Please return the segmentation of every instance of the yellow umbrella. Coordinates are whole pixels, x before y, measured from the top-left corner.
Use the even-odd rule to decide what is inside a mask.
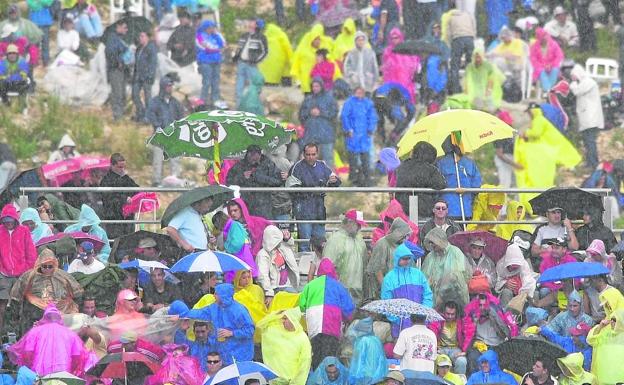
[[[409,128],[398,143],[398,156],[403,159],[410,154],[417,142],[424,141],[430,143],[436,148],[439,157],[444,154],[441,146],[445,139],[453,133],[460,132],[461,141],[460,145],[463,153],[471,152],[488,143],[502,139],[512,138],[515,130],[510,126],[495,116],[479,110],[458,109],[439,112],[422,118]]]

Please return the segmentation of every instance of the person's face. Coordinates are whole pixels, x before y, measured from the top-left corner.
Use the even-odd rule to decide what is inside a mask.
[[[196,210],[202,215],[204,215],[211,211],[210,210],[212,206],[212,199],[210,198],[205,198],[198,202],[197,201]]]
[[[257,25],[256,21],[254,20],[249,20],[247,24],[247,28],[248,32],[253,33],[256,31]]]
[[[7,54],[7,59],[8,61],[13,63],[17,61],[19,55],[17,54],[19,53],[12,52]]]
[[[256,152],[252,152],[248,154],[247,157],[248,162],[252,165],[256,165],[260,162],[261,158],[261,153]]]
[[[399,266],[404,267],[408,266],[411,258],[409,256],[407,257],[403,257],[399,259]]]
[[[355,40],[356,46],[357,48],[361,49],[365,46],[366,40],[362,35]]]
[[[215,288],[218,282],[217,277],[215,274],[211,274],[211,275],[208,279],[208,283],[211,288]]]
[[[316,37],[312,42],[312,47],[317,48],[319,48],[321,43],[321,41],[320,37]]]
[[[445,378],[443,377],[450,371],[450,367],[448,366],[439,366],[437,372],[439,377]]]
[[[6,229],[10,231],[15,229],[17,226],[17,221],[16,221],[13,219],[9,220],[7,220],[2,222],[2,224]]]
[[[390,36],[390,39],[393,44],[397,44],[400,43],[401,38],[400,35],[395,35],[397,34]]]
[[[559,24],[563,25],[564,24],[565,24],[567,18],[567,14],[566,13],[563,13],[556,15],[555,18]]]
[[[159,251],[158,250],[156,247],[145,247],[147,248],[143,248],[143,252],[142,253],[145,257],[152,258],[156,257],[159,255]]]
[[[436,26],[432,28],[432,35],[435,37],[440,37],[441,35],[441,28],[440,26]]]
[[[445,249],[437,244],[432,242],[430,242],[430,249],[432,249],[436,254],[441,255],[445,253]]]
[[[289,331],[295,331],[295,327],[288,317],[284,315],[282,318],[282,323],[284,328]]]
[[[230,218],[237,221],[240,220],[242,217],[242,213],[241,208],[237,205],[230,205],[232,206],[228,206],[228,211]]]
[[[136,306],[138,302],[138,298],[133,298],[135,299],[125,299],[124,302],[124,307],[126,311],[132,311],[136,310]]]
[[[8,13],[8,16],[10,20],[16,20],[20,17],[19,16],[17,11],[12,11]]]
[[[313,82],[312,85],[312,91],[315,95],[316,94],[320,93],[322,89],[321,84],[317,82]]]
[[[612,317],[610,321],[610,325],[613,331],[614,330],[615,330],[616,325],[617,321],[615,317]]]
[[[502,37],[502,42],[505,44],[509,44],[512,40],[512,36],[510,35],[506,35]]]
[[[474,59],[475,64],[476,66],[480,66],[482,64],[483,60],[482,56],[479,54],[475,54]]]
[[[587,255],[593,259],[595,261],[602,261],[603,258],[601,254],[590,251],[586,251]]]
[[[84,301],[83,306],[83,310],[82,308],[83,313],[91,317],[95,316],[96,309],[96,305],[94,300],[87,300],[89,301]]]
[[[155,269],[151,272],[150,276],[151,280],[154,285],[155,286],[159,288],[164,286],[165,280],[165,274],[163,270],[161,269]]]
[[[179,20],[181,25],[187,26],[191,24],[191,19],[187,17],[181,17]]]
[[[137,283],[137,279],[136,274],[131,273],[127,273],[125,278],[124,281],[124,285],[123,283],[124,288],[129,289],[134,289]]]
[[[40,270],[43,275],[49,276],[53,274],[55,269],[54,265],[51,261],[47,261],[42,264]]]
[[[307,148],[306,146],[304,153],[305,162],[311,165],[315,164],[318,158],[318,149],[314,146],[309,146]]]
[[[316,63],[320,63],[324,61],[325,59],[325,57],[321,54],[317,54],[315,58],[316,62]]]
[[[90,265],[94,262],[95,258],[95,257],[94,253],[88,253],[83,257],[81,254],[80,258],[82,261],[84,265]]]
[[[128,31],[128,27],[127,24],[123,23],[122,24],[118,24],[116,28],[116,32],[121,35],[125,35]]]
[[[489,362],[484,360],[480,365],[481,369],[484,373],[489,373],[490,369],[490,365]]]
[[[542,377],[542,376],[546,375],[547,372],[542,362],[538,361],[536,361],[533,366],[532,369],[534,375],[538,377]]]
[[[520,266],[515,264],[514,264],[507,266],[506,269],[508,272],[512,273],[518,270]]]
[[[574,301],[569,301],[567,307],[568,311],[575,317],[576,317],[580,314],[581,308],[580,304],[578,302]]]
[[[66,146],[62,147],[62,152],[66,154],[68,154],[72,152],[73,147],[69,146]]]
[[[524,212],[524,208],[521,206],[519,206],[516,211],[516,214],[518,218],[521,218]]]
[[[208,327],[204,325],[205,326],[199,326],[194,328],[194,333],[196,337],[196,341],[197,340],[201,342],[206,342],[208,337]]]
[[[365,90],[362,88],[357,88],[354,93],[355,97],[361,99],[363,99],[365,96]]]
[[[35,222],[31,220],[28,220],[21,223],[26,226],[27,226],[30,232],[34,231],[36,228],[36,224]]]
[[[239,286],[243,287],[247,287],[250,283],[251,279],[251,273],[247,271],[241,274],[239,281]]]
[[[325,369],[329,381],[333,381],[332,382],[337,380],[340,374],[339,369],[334,365],[328,365]]]
[[[217,371],[222,368],[222,363],[221,359],[219,355],[215,355],[213,356],[208,356],[207,358],[207,362],[208,370],[213,373]]]
[[[446,218],[448,210],[448,208],[446,204],[442,202],[438,202],[434,205],[433,209],[433,213],[436,218],[442,219]]]
[[[558,259],[562,258],[565,254],[567,249],[566,247],[558,245],[552,245],[552,248],[551,246],[553,256]]]
[[[116,164],[111,165],[111,169],[112,168],[114,172],[119,173],[123,173],[126,167],[126,161],[124,160],[120,160],[115,163]]]
[[[357,222],[350,220],[348,220],[345,224],[344,228],[347,233],[351,236],[355,236],[357,234],[361,227]]]
[[[146,46],[149,41],[149,37],[146,32],[141,32],[139,35],[139,42],[141,46]]]
[[[130,352],[135,351],[136,347],[136,342],[129,342],[121,344],[123,345],[123,347],[124,351],[128,351]]]
[[[444,312],[443,316],[445,320],[451,322],[456,320],[457,314],[457,310],[455,309],[446,307],[444,311]]]
[[[473,259],[478,260],[483,255],[484,247],[476,245],[471,245],[471,255]]]
[[[554,225],[561,223],[562,217],[562,211],[560,210],[556,210],[552,211],[547,211],[547,216],[548,222]]]

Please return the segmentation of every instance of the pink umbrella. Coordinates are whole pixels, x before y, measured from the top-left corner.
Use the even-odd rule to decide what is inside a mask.
[[[125,218],[130,215],[139,212],[153,212],[159,208],[159,202],[156,193],[152,192],[140,192],[131,197],[131,201],[123,205],[122,212]]]
[[[79,161],[78,162],[73,158],[51,163],[45,164],[41,167],[45,178],[52,182],[53,185],[59,186],[72,179],[72,174],[81,170]]]
[[[496,262],[503,256],[507,248],[508,243],[509,242],[487,231],[465,231],[463,232],[458,232],[450,236],[448,240],[450,243],[459,248],[465,253],[469,251],[471,240],[474,238],[480,238],[487,244],[484,250],[484,254]]]
[[[104,171],[110,169],[110,159],[106,157],[88,156],[79,156],[74,159],[80,163],[80,167],[83,171],[82,175],[83,179],[87,179],[89,177],[92,170],[100,170]]]
[[[76,240],[77,243],[80,243],[84,241],[88,241],[92,242],[96,251],[99,252],[102,248],[104,246],[104,242],[99,238],[95,236],[82,232],[73,232],[69,233],[59,233],[49,236],[41,238],[35,245],[37,247],[41,246],[55,242],[64,237],[69,236]]]

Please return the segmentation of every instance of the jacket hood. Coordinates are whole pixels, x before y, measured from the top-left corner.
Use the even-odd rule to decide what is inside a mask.
[[[551,37],[549,33],[544,29],[540,27],[539,26],[536,30],[536,35],[535,33],[536,39],[536,41],[540,43],[544,41],[549,41]]]
[[[101,220],[92,208],[86,204],[82,204],[80,214],[78,219],[78,223],[80,227],[95,226],[100,224]]]
[[[326,275],[337,280],[339,279],[334,265],[332,261],[328,258],[322,258],[319,264],[318,270],[317,273],[318,276]]]
[[[389,37],[398,37],[399,39],[398,43],[402,43],[404,40],[404,35],[400,29],[396,27],[390,31]]]
[[[447,248],[449,244],[447,235],[445,231],[441,229],[436,227],[427,233],[425,237],[425,242],[430,242],[434,244],[443,249]]]
[[[571,75],[575,76],[577,79],[581,80],[588,76],[584,68],[581,66],[577,64],[575,64],[571,71]]]
[[[573,380],[578,380],[582,379],[584,372],[583,365],[584,361],[584,357],[582,353],[578,352],[579,353],[573,353],[561,358],[557,358],[557,363],[562,372],[564,376]]]
[[[250,214],[249,215],[249,210],[245,201],[241,198],[236,198],[231,201],[235,202],[240,208],[242,213],[243,218],[246,220],[249,218]]]
[[[352,34],[356,32],[356,25],[353,19],[351,18],[347,18],[344,22],[341,31],[346,34]]]
[[[223,283],[215,286],[215,294],[218,296],[221,303],[220,306],[223,307],[229,307],[233,303],[234,287],[232,284],[227,283]]]
[[[489,193],[481,193],[478,195],[484,194],[487,198],[487,205],[500,205],[502,206],[505,202],[505,193],[491,192],[487,192]],[[492,189],[502,187],[497,185],[484,184],[480,187],[483,188]]]
[[[0,213],[0,219],[7,217],[13,218],[14,220],[19,222],[19,218],[16,207],[11,203],[5,205]]]
[[[23,224],[23,222],[28,221],[33,221],[37,226],[42,224],[42,222],[37,211],[33,208],[30,208],[30,207],[21,212],[19,219],[19,222]]]
[[[262,243],[265,250],[270,253],[272,251],[277,247],[278,247],[283,240],[283,234],[281,230],[277,226],[273,225],[268,225],[264,230]]]
[[[366,43],[368,43],[368,36],[362,31],[357,31],[355,34],[354,39],[354,43],[359,37],[363,37],[364,38]]]
[[[614,332],[620,334],[620,333],[624,333],[624,309],[620,309],[615,311],[612,317],[616,319],[616,323],[615,325]]]
[[[373,319],[370,317],[366,317],[355,322],[355,324],[352,328],[351,335],[356,338],[369,335],[373,335]]]
[[[258,87],[262,87],[264,84],[264,78],[261,72],[259,71],[256,71],[252,72],[250,80],[251,84]]]
[[[605,246],[603,241],[599,239],[594,239],[586,250],[586,252],[593,252],[601,256],[603,260],[606,258],[606,251]]]
[[[207,28],[216,27],[216,23],[214,21],[210,20],[206,20],[202,22],[199,27],[199,31],[205,31]]]
[[[37,270],[43,265],[46,264],[50,264],[54,265],[54,270],[58,269],[58,260],[55,255],[53,251],[47,248],[43,248],[39,254],[37,259],[35,262],[34,269]]]
[[[61,139],[57,147],[59,150],[66,146],[72,147],[76,147],[76,144],[68,134],[64,134]]]
[[[295,327],[295,332],[303,332],[303,328],[301,324],[302,313],[299,307],[293,307],[295,308],[290,308],[283,311],[283,315],[285,315]]]
[[[511,265],[517,265],[522,266],[525,261],[523,253],[519,246],[515,244],[512,244],[507,247],[505,254],[503,258],[504,259],[503,266],[505,268]]]
[[[311,45],[313,41],[317,38],[322,38],[324,35],[324,28],[322,24],[318,24],[313,25],[309,32],[309,42]]]
[[[183,301],[179,300],[175,300],[169,305],[169,309],[168,310],[167,315],[174,315],[183,316],[189,311],[189,307]]]
[[[489,374],[493,374],[502,372],[499,365],[497,353],[493,350],[488,350],[480,356],[478,360],[479,365],[480,364],[485,361],[489,362],[490,370]]]
[[[427,142],[421,141],[414,146],[412,158],[418,161],[424,162],[426,163],[433,164],[437,157],[437,152],[436,148]]]
[[[483,48],[481,47],[475,47],[471,56],[472,60],[472,63],[474,63],[474,61],[477,55],[481,57],[483,62],[487,61],[486,60],[485,52]]]
[[[50,303],[44,310],[42,321],[46,323],[54,323],[63,324],[63,318],[61,312],[59,311],[54,303]]]
[[[21,366],[18,370],[15,384],[18,385],[33,385],[38,378],[38,375],[33,371],[27,367],[25,366]]]
[[[624,297],[619,290],[613,287],[609,287],[602,292],[599,296],[599,300],[601,305],[605,308],[606,317],[609,318],[615,311],[619,310],[624,309]]]
[[[324,93],[324,82],[322,78],[318,77],[314,77],[311,81],[311,86],[315,83],[316,83],[320,84],[321,88],[320,92],[318,93],[319,95]]]
[[[512,200],[507,203],[506,213],[507,215],[508,220],[522,220],[525,218],[526,212],[526,208],[518,201]],[[520,215],[516,214],[519,207],[522,207],[522,211]]]
[[[403,243],[402,242],[395,250],[393,254],[394,269],[405,269],[399,265],[399,260],[405,256],[409,256],[411,260],[409,265],[405,267],[407,268],[411,267],[415,261],[414,255],[413,254],[411,250]]]
[[[402,239],[412,233],[412,231],[408,223],[401,218],[397,217],[393,221],[390,227],[389,232],[386,236],[390,241],[396,244]]]

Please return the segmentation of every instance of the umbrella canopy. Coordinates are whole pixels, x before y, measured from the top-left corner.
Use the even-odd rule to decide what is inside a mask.
[[[400,370],[404,375],[406,380],[404,385],[453,385],[442,378],[433,374],[429,372],[421,371],[417,371],[408,369]]]
[[[214,211],[228,201],[234,198],[233,190],[221,185],[211,185],[209,186],[196,188],[185,192],[169,204],[161,219],[161,227],[166,227],[173,217],[179,212],[194,203],[206,198],[212,198],[213,203],[209,211]]]
[[[49,236],[41,238],[35,245],[37,247],[53,243],[64,237],[68,236],[72,238],[79,244],[84,241],[88,241],[93,243],[96,252],[100,251],[104,245],[104,242],[99,238],[93,235],[87,233],[81,232],[72,232],[68,233],[59,233]]]
[[[162,148],[168,157],[187,156],[211,160],[215,160],[215,135],[219,145],[220,159],[233,158],[242,158],[249,145],[258,145],[261,149],[273,150],[282,145],[290,142],[293,130],[289,130],[275,121],[248,112],[215,110],[210,112],[200,112],[194,113],[163,128],[158,128],[148,140],[148,143]]]
[[[120,23],[125,21],[128,27],[128,32],[121,37],[124,42],[129,45],[135,44],[141,32],[151,32],[153,28],[152,23],[146,18],[142,16],[125,16],[107,27],[104,31],[103,35],[100,39],[101,42],[106,42],[110,34],[115,32],[116,26]]]
[[[506,369],[520,375],[531,371],[536,359],[540,357],[548,362],[554,363],[559,358],[566,356],[567,352],[559,346],[545,340],[540,337],[532,336],[534,337],[516,337],[506,341],[499,345],[493,348],[498,355],[501,369]],[[559,371],[555,364],[551,370],[558,371],[550,374],[557,376]]]
[[[74,173],[80,172],[80,179],[84,180],[88,179],[92,171],[97,170],[105,171],[110,168],[110,159],[105,157],[89,156],[86,155],[42,165],[41,168],[46,179],[50,180],[54,185],[62,185],[71,180]]]
[[[569,262],[571,263],[566,263],[546,269],[540,276],[538,282],[548,282],[561,281],[565,279],[570,279],[594,276],[606,274],[610,274],[610,270],[606,267],[599,263],[589,262]]]
[[[398,143],[398,156],[402,158],[410,154],[417,142],[424,141],[430,143],[435,147],[439,156],[443,155],[442,144],[449,135],[459,131],[461,135],[461,146],[464,153],[471,152],[488,143],[502,139],[512,138],[515,130],[497,117],[482,111],[462,109],[456,109],[439,112],[422,118],[409,128]]]
[[[101,358],[96,365],[89,370],[87,374],[97,377],[106,378],[124,378],[129,375],[139,377],[154,374],[160,368],[160,364],[154,361],[144,354],[136,352],[124,352],[122,353],[111,353]]]
[[[201,251],[190,254],[181,259],[172,266],[170,270],[172,273],[185,272],[191,273],[194,272],[221,272],[243,270],[251,270],[250,266],[236,256],[223,252],[207,250],[208,251]]]
[[[115,240],[109,259],[111,261],[119,261],[126,255],[130,254],[134,255],[134,251],[138,246],[140,241],[147,238],[153,239],[156,243],[162,255],[172,259],[177,260],[185,254],[184,250],[179,247],[169,236],[162,234],[142,230],[119,237]]]
[[[269,367],[262,363],[251,361],[239,361],[241,362],[236,362],[219,370],[213,377],[207,376],[204,385],[209,385],[223,383],[231,379],[236,379],[244,376],[255,377],[263,377],[266,383],[267,382],[278,377]]]
[[[36,168],[27,170],[22,172],[14,178],[0,194],[0,207],[5,207],[3,206],[18,198],[20,194],[19,188],[24,187],[47,187],[48,183],[43,174],[40,166]],[[27,194],[30,205],[34,206],[39,193],[33,192]]]
[[[452,235],[448,238],[449,242],[463,251],[467,253],[470,247],[470,243],[473,238],[481,238],[486,244],[483,254],[490,258],[496,263],[504,255],[508,245],[508,241],[501,238],[487,231],[464,231],[462,232],[458,232]]]
[[[158,261],[148,261],[140,259],[135,259],[128,262],[126,262],[119,264],[119,267],[123,269],[140,268],[149,272],[151,268],[152,269],[157,268],[168,270],[169,267],[162,263]]]
[[[411,300],[400,298],[402,299],[390,299],[373,301],[360,308],[366,311],[382,314],[388,316],[393,316],[401,318],[408,318],[413,314],[423,315],[427,317],[426,321],[431,322],[442,321],[443,318],[435,309],[429,308]]]
[[[429,54],[438,55],[442,53],[439,46],[425,39],[420,39],[416,40],[407,40],[403,42],[398,44],[394,47],[393,52],[396,53],[408,55],[414,55]]]
[[[582,219],[584,211],[589,209],[601,212],[605,210],[600,196],[580,189],[575,187],[556,187],[545,191],[529,201],[531,205],[534,214],[545,215],[548,209],[556,207],[562,208],[569,219]]]
[[[85,385],[87,381],[83,379],[65,371],[60,372],[52,373],[42,377],[41,380],[45,385],[49,385],[53,381],[59,381],[67,385]]]

